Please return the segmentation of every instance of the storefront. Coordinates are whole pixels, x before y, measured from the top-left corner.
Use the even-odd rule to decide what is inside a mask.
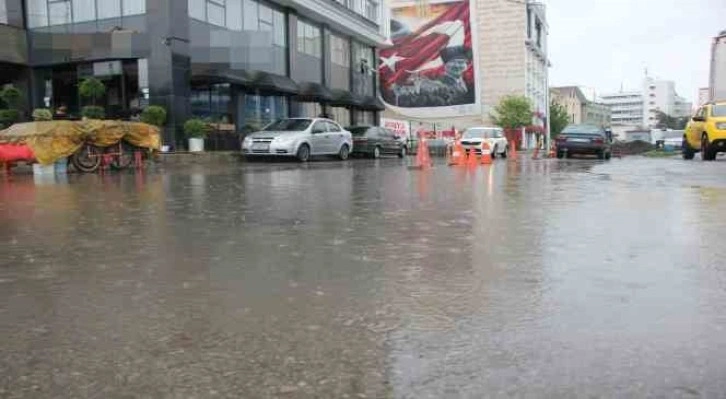
[[[24,76],[31,108],[64,106],[72,116],[79,116],[86,99],[80,98],[77,87],[84,78],[93,77],[102,81],[107,89],[104,97],[98,100],[110,117],[123,118],[150,104],[165,106],[169,115],[164,140],[170,144],[183,144],[182,125],[192,116],[212,121],[219,130],[240,133],[260,127],[278,118],[294,116],[316,117],[324,114],[347,126],[358,123],[374,124],[377,120],[376,80],[371,68],[375,63],[375,47],[385,41],[379,13],[367,12],[356,4],[325,0],[313,11],[307,3],[294,0],[280,4],[271,1],[245,0],[0,0],[7,8],[4,16],[0,6],[0,34],[7,45],[0,52],[0,72],[7,71],[1,78],[13,83]],[[3,52],[8,53],[7,63],[3,64]]]

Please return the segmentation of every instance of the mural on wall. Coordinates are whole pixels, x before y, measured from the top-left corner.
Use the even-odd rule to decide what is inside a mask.
[[[379,69],[382,97],[392,110],[402,115],[413,117],[430,117],[433,111],[439,117],[477,114],[481,112],[479,105],[479,97],[475,37],[472,33],[471,26],[476,26],[472,21],[469,0],[432,0],[420,2],[392,1],[391,38],[393,46],[381,50]]]

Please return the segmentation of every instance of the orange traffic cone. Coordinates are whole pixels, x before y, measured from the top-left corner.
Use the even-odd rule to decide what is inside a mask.
[[[425,138],[422,138],[419,143],[416,155],[416,163],[415,167],[423,169],[431,167],[431,161],[428,146]]]
[[[452,151],[451,159],[448,165],[462,165],[465,163],[465,159],[466,153],[461,142],[457,140],[454,143]]]
[[[468,153],[467,161],[468,166],[473,167],[478,166],[479,162],[478,156],[476,150],[473,148],[471,148]]]
[[[556,147],[554,141],[551,144],[549,154],[549,158],[555,158],[556,156]]]
[[[482,149],[481,164],[491,164],[492,162],[492,158],[491,151],[490,147],[488,143],[484,142],[482,145]]]

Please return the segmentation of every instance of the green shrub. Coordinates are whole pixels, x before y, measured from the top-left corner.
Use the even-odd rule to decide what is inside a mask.
[[[3,110],[0,110],[0,125],[2,129],[8,128],[13,124],[19,121],[20,117],[19,111],[12,109],[7,109]]]
[[[18,109],[20,105],[22,96],[20,90],[11,85],[9,85],[0,90],[0,98],[5,105],[10,109]]]
[[[189,138],[203,138],[206,136],[210,129],[209,125],[204,121],[200,119],[194,119],[186,120],[183,127],[185,135]]]
[[[159,127],[161,127],[165,125],[167,117],[167,113],[165,109],[160,106],[156,106],[152,105],[145,108],[141,115],[141,121],[145,123]]]
[[[90,99],[92,104],[92,105],[96,105],[97,100],[105,94],[106,88],[103,82],[95,78],[87,78],[82,80],[78,87],[79,95],[83,98]]]
[[[82,108],[82,116],[88,119],[104,119],[105,115],[104,108],[99,106],[86,106]]]
[[[49,109],[42,108],[38,108],[33,111],[32,116],[33,120],[36,121],[50,121],[53,119],[53,115]]]

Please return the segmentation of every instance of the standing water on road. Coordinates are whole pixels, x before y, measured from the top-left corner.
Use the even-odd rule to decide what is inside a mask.
[[[341,163],[257,164],[152,171],[143,175],[71,176],[66,184],[39,185],[22,176],[0,182],[0,397],[371,397],[428,398],[463,397],[658,397],[719,396],[726,392],[726,263],[722,257],[726,187],[721,163],[698,164],[669,159],[628,158],[605,163],[590,161],[502,161],[472,170],[438,165],[430,171],[411,171],[396,159]]]

